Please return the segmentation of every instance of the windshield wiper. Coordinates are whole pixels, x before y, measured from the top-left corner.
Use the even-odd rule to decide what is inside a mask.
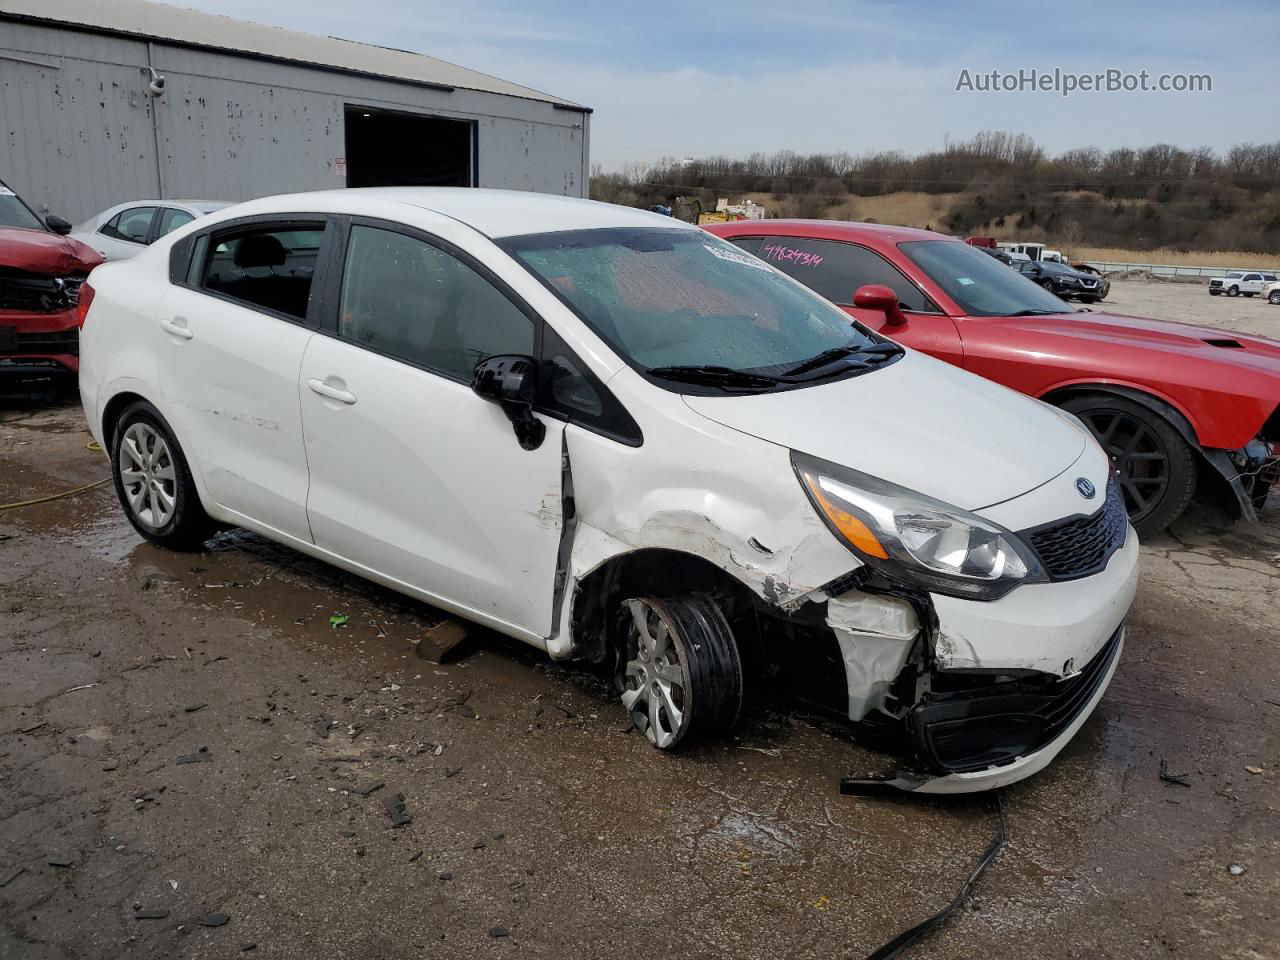
[[[763,374],[753,373],[724,366],[710,365],[673,365],[649,368],[646,372],[652,376],[673,381],[707,385],[730,389],[734,388],[761,389],[774,386],[781,382],[779,378]]]
[[[1064,310],[1030,309],[1025,309],[1006,315],[1015,317],[1022,316],[1055,315],[1062,313],[1069,312],[1069,308],[1064,307]]]
[[[846,365],[866,369],[889,358],[901,354],[901,349],[898,345],[890,343],[869,344],[850,344],[827,350],[785,371],[784,377],[789,378],[814,371],[830,365],[839,360],[846,360]]]

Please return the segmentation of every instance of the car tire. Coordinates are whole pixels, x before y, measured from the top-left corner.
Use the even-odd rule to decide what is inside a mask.
[[[1273,290],[1268,296],[1268,302],[1273,305],[1280,305],[1280,290]]]
[[[1219,289],[1209,289],[1209,296],[1219,296],[1221,292]]]
[[[1197,473],[1194,451],[1173,425],[1156,411],[1137,401],[1104,393],[1088,393],[1069,397],[1059,406],[1078,417],[1089,427],[1117,468],[1131,523],[1143,535],[1162,530],[1178,519],[1188,506],[1196,489]]]
[[[184,454],[168,423],[155,407],[145,401],[136,401],[124,409],[111,429],[110,455],[114,484],[120,503],[133,526],[143,537],[163,547],[186,551],[198,550],[216,530],[216,526],[204,509]]]
[[[1226,294],[1230,297],[1234,297],[1238,296],[1240,292],[1238,286],[1233,285],[1226,290]]]
[[[1256,294],[1252,292],[1242,292],[1242,295],[1247,298],[1252,298]]]
[[[619,680],[623,705],[638,730],[658,749],[667,750],[729,730],[736,723],[743,702],[743,668],[736,640],[720,606],[707,595],[695,594],[666,598],[647,596],[625,600],[619,608],[619,634],[623,650]]]
[[[1037,281],[1041,287],[1052,294],[1057,295],[1057,291],[1052,280],[1044,279],[1045,280]]]
[[[1099,298],[1096,296],[1080,296],[1079,299],[1081,303],[1090,304],[1098,302]]]

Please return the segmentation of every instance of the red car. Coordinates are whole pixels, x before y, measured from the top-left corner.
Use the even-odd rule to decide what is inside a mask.
[[[707,230],[749,251],[839,305],[860,322],[903,343],[1073,413],[1090,427],[1117,464],[1131,519],[1142,532],[1162,529],[1182,514],[1196,492],[1217,493],[1246,519],[1255,520],[1280,472],[1280,342],[1203,327],[1075,309],[974,246],[924,230],[857,223],[765,220],[708,225]]]
[[[53,379],[73,385],[78,368],[78,327],[76,313],[80,287],[90,271],[103,261],[97,252],[81,242],[66,236],[72,224],[53,215],[43,221],[10,189],[0,181],[0,391],[16,382],[24,384]]]

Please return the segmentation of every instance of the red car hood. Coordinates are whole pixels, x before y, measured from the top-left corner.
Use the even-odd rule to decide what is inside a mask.
[[[89,246],[75,239],[39,230],[14,227],[0,227],[0,266],[13,268],[46,275],[61,275],[73,273],[86,273],[103,262],[103,258]]]
[[[1237,364],[1280,375],[1280,341],[1226,330],[1176,322],[1096,312],[1074,312],[1058,315],[999,318],[995,321],[1046,336],[1188,356],[1205,362]],[[978,318],[973,322],[988,322],[993,318]]]

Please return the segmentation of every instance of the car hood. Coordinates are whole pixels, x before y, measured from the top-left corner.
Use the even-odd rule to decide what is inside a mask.
[[[39,230],[15,227],[0,227],[0,265],[39,274],[52,275],[86,272],[103,262],[102,257],[94,250],[78,240]]]
[[[774,393],[733,396],[685,396],[685,403],[700,415],[741,432],[867,473],[967,510],[976,510],[1014,498],[1052,480],[1080,457],[1086,441],[1084,431],[1039,402],[912,350],[898,361],[880,369],[838,381]]]
[[[1175,322],[1097,312],[1070,312],[1061,314],[1027,317],[975,318],[970,322],[987,324],[993,321],[1045,336],[1103,345],[1138,348],[1146,350],[1195,357],[1197,361],[1209,364],[1235,364],[1280,375],[1280,341],[1218,328],[1213,328]],[[1159,364],[1159,359],[1153,357],[1152,364]]]

